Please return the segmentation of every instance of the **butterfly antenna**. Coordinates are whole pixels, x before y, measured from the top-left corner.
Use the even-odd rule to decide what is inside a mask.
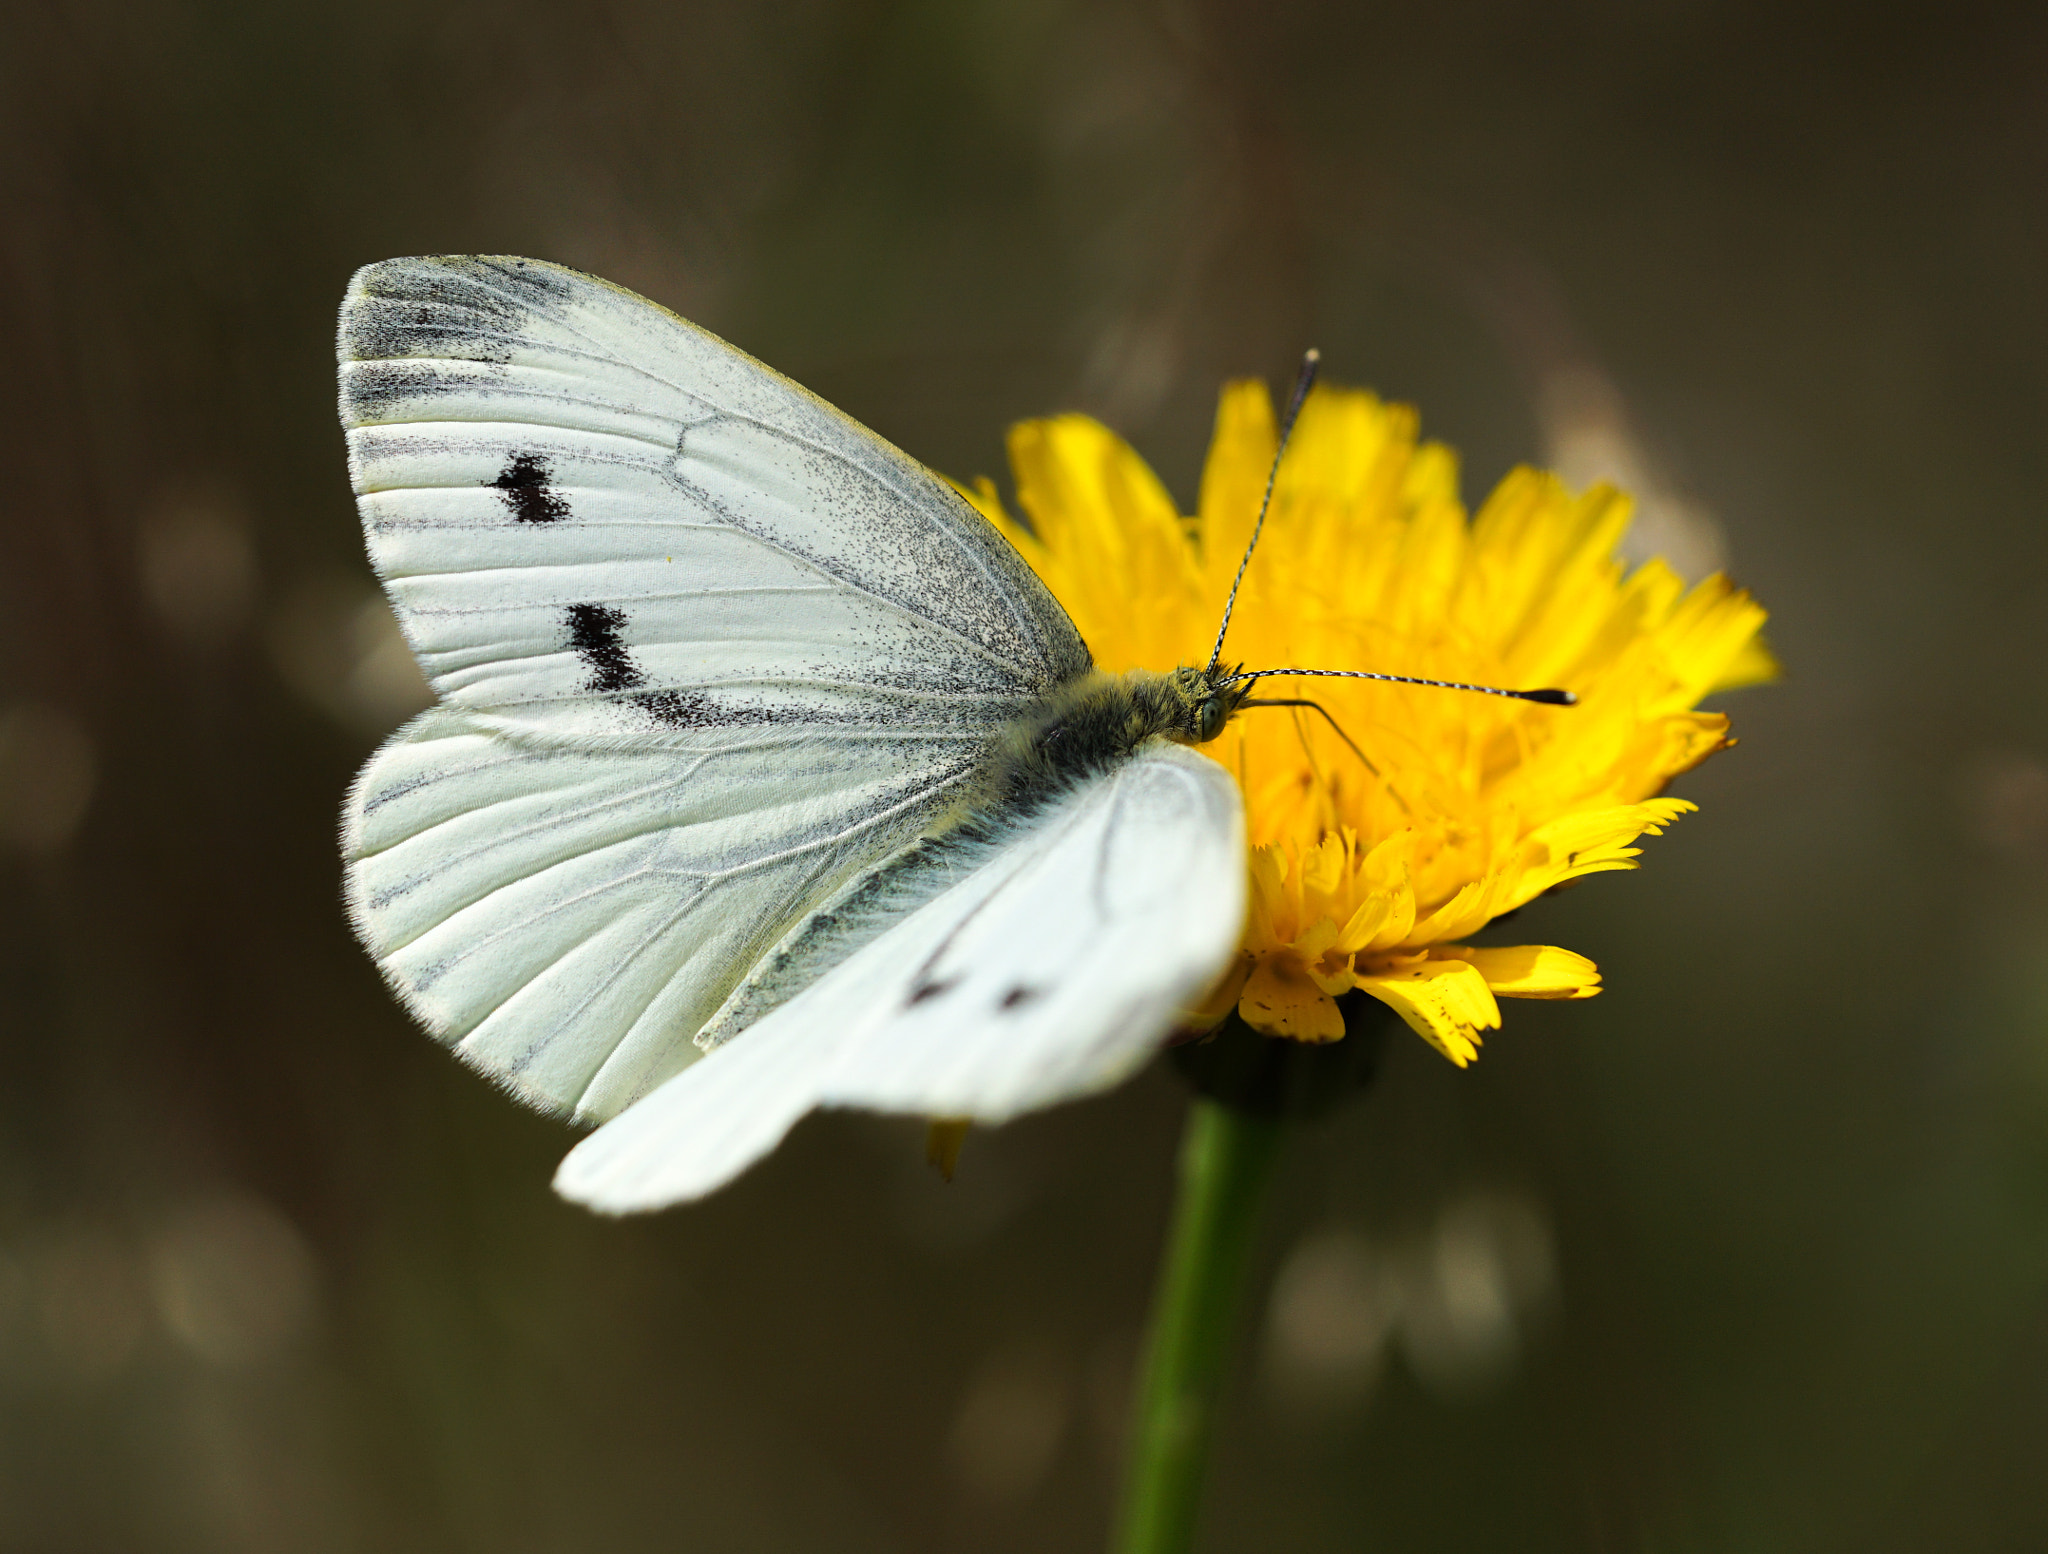
[[[1216,682],[1218,689],[1242,682],[1256,683],[1261,678],[1278,676],[1356,678],[1469,692],[1548,705],[1565,706],[1576,705],[1578,698],[1572,691],[1555,688],[1519,690],[1469,683],[1447,681],[1388,673],[1298,668],[1277,668],[1240,673]]]
[[[1279,467],[1297,418],[1317,373],[1320,360],[1320,352],[1312,348],[1305,353],[1285,416],[1280,426],[1278,442],[1255,527],[1232,582],[1219,630],[1207,668],[1212,672],[1219,661],[1238,591],[1263,528],[1274,492]]]

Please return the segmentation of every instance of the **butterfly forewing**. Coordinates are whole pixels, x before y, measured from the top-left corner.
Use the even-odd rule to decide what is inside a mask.
[[[342,410],[371,555],[438,694],[546,731],[631,736],[773,718],[947,726],[997,717],[1086,668],[1087,652],[1063,612],[1014,551],[949,486],[806,391],[655,305],[591,278],[522,259],[394,260],[359,273],[344,305],[340,335]]]
[[[371,557],[442,704],[399,735],[367,766],[351,801],[346,836],[356,926],[390,978],[436,1033],[537,1102],[606,1117],[695,1056],[689,1039],[794,924],[957,808],[993,733],[1046,690],[1087,668],[1087,651],[1057,604],[1007,543],[945,483],[819,400],[704,332],[617,287],[531,260],[396,260],[360,271],[343,306],[339,350],[350,461]]]

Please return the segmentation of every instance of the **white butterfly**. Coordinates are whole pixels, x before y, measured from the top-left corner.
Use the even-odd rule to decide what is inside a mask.
[[[653,1208],[710,1192],[764,1154],[814,1106],[843,1106],[994,1122],[1112,1085],[1143,1064],[1233,953],[1246,909],[1242,803],[1226,771],[1185,747],[1215,736],[1251,687],[1216,668],[1108,678],[1031,568],[955,490],[846,416],[718,339],[619,287],[530,259],[452,257],[388,261],[357,273],[340,313],[341,412],[370,555],[439,701],[374,755],[349,796],[343,839],[356,930],[402,998],[436,1036],[530,1102],[605,1124],[568,1154],[555,1183],[567,1197],[610,1212]]]

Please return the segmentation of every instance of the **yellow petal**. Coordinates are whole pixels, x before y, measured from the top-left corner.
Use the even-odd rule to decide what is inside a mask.
[[[1782,669],[1768,643],[1760,635],[1751,638],[1735,656],[1710,688],[1711,692],[1724,692],[1770,682],[1780,678]]]
[[[1249,539],[1277,443],[1277,422],[1267,386],[1260,380],[1240,380],[1227,384],[1219,397],[1211,443],[1201,479],[1198,508],[1203,547],[1212,564],[1226,557],[1231,568]]]
[[[1266,1034],[1310,1042],[1330,1042],[1344,1037],[1345,1025],[1333,997],[1318,986],[1299,957],[1285,951],[1261,957],[1244,986],[1239,1006],[1240,1014],[1252,1028]]]
[[[1162,483],[1130,446],[1103,425],[1084,415],[1066,415],[1013,426],[1008,442],[1020,504],[1030,520],[1036,546],[1019,546],[1082,630],[1098,666],[1111,673],[1151,664],[1162,627],[1170,638],[1189,636],[1181,617],[1198,596],[1186,528]]]
[[[1726,715],[1694,712],[1675,715],[1653,726],[1656,736],[1654,752],[1638,758],[1638,764],[1647,771],[1658,772],[1663,781],[1688,771],[1733,742],[1727,735],[1728,721]]]
[[[1461,888],[1450,901],[1415,925],[1409,937],[1414,944],[1429,944],[1462,937],[1477,931],[1499,911],[1494,902],[1495,878],[1488,878],[1473,882]]]
[[[1458,505],[1458,470],[1457,455],[1445,445],[1433,442],[1419,445],[1404,480],[1402,494],[1403,500],[1417,507],[1434,504]]]
[[[1339,936],[1339,944],[1355,952],[1363,950],[1377,941],[1380,931],[1392,914],[1396,904],[1391,896],[1384,894],[1368,894],[1356,909]]]
[[[1590,959],[1553,945],[1482,948],[1437,945],[1430,952],[1432,958],[1455,959],[1474,965],[1495,995],[1537,999],[1569,1000],[1593,997],[1601,990],[1599,969]]]
[[[1774,672],[1776,665],[1766,649],[1757,660],[1758,636],[1767,615],[1761,606],[1723,574],[1716,573],[1700,582],[1676,605],[1658,635],[1670,662],[1684,684],[1689,701],[1732,679],[1737,683],[1755,683],[1756,671]]]
[[[1363,933],[1367,920],[1363,915],[1346,927],[1358,929],[1360,953],[1401,943],[1413,928],[1416,912],[1411,863],[1415,839],[1414,831],[1404,828],[1377,845],[1365,858],[1361,867],[1362,883],[1369,893],[1385,898],[1385,910],[1378,914],[1369,936]]]
[[[1353,956],[1335,944],[1335,924],[1325,918],[1318,926],[1318,931],[1300,944],[1302,964],[1306,975],[1324,993],[1334,997],[1351,990],[1355,983],[1353,972]],[[1329,929],[1327,940],[1320,930]]]
[[[1499,1028],[1499,1009],[1484,977],[1474,965],[1460,959],[1423,959],[1376,973],[1360,973],[1357,986],[1393,1008],[1415,1030],[1460,1068],[1476,1058],[1482,1030]]]
[[[1640,804],[1603,809],[1564,816],[1532,832],[1522,843],[1520,863],[1522,873],[1514,894],[1501,904],[1500,911],[1510,910],[1561,882],[1596,872],[1633,869],[1640,850],[1626,845],[1645,832],[1655,834],[1679,815],[1697,807],[1682,800],[1654,799]]]

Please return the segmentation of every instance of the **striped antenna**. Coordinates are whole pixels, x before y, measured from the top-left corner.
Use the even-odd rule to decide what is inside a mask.
[[[1578,698],[1571,691],[1554,688],[1518,690],[1386,673],[1299,668],[1278,668],[1238,673],[1215,683],[1218,689],[1242,682],[1253,682],[1266,677],[1281,676],[1357,678],[1478,693],[1548,705],[1565,706],[1576,705]]]
[[[1278,443],[1254,530],[1233,579],[1207,670],[1213,672],[1219,661],[1240,585],[1263,528],[1274,491],[1277,474],[1296,420],[1316,375],[1320,360],[1320,352],[1312,348],[1305,353],[1288,408],[1280,427]]]

